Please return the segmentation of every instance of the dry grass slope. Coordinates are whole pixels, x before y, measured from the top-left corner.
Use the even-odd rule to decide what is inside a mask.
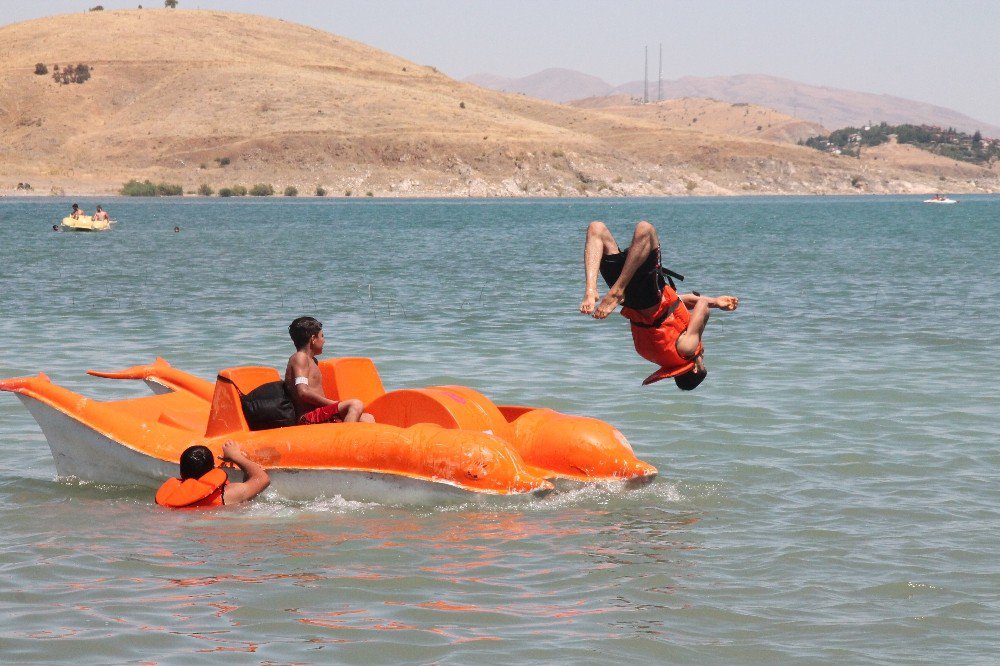
[[[130,177],[180,183],[190,192],[203,182],[216,189],[233,184],[271,183],[280,191],[290,184],[306,195],[321,184],[333,194],[370,192],[380,196],[519,196],[856,192],[852,180],[867,191],[997,191],[997,174],[949,161],[923,164],[911,155],[859,161],[829,156],[794,145],[795,140],[815,128],[762,107],[742,107],[705,100],[682,100],[654,105],[593,108],[570,107],[488,90],[448,78],[433,69],[322,31],[277,20],[241,14],[210,11],[144,10],[92,12],[54,17],[0,27],[0,189],[28,180],[37,191],[113,193]],[[86,63],[93,77],[84,84],[62,85],[33,71],[39,61],[49,66]]]

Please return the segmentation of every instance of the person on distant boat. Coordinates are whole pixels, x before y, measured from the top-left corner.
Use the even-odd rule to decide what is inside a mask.
[[[72,211],[70,216],[75,220],[79,219],[81,216],[85,216],[84,212],[76,202],[72,206]]]
[[[322,353],[325,341],[321,323],[313,317],[299,317],[290,324],[288,331],[297,351],[288,359],[284,380],[287,391],[292,397],[300,424],[355,422],[374,423],[374,417],[363,411],[364,405],[358,398],[336,401],[326,398],[323,388],[322,377],[316,357]]]
[[[269,486],[271,480],[263,467],[246,456],[237,444],[228,440],[223,446],[222,460],[235,464],[244,474],[244,482],[230,483],[225,470],[215,466],[212,451],[203,445],[190,446],[180,456],[180,478],[169,478],[157,491],[155,501],[159,505],[171,508],[197,508],[239,504],[251,500]]]
[[[605,224],[594,220],[587,229],[584,254],[585,294],[578,311],[598,319],[606,319],[619,305],[623,305],[622,315],[629,319],[635,348],[640,356],[661,367],[644,380],[643,386],[671,377],[681,390],[694,390],[707,376],[703,355],[702,336],[712,308],[730,311],[737,309],[739,299],[734,296],[703,297],[696,292],[677,295],[672,278],[684,279],[680,275],[663,268],[660,263],[660,245],[655,227],[647,221],[637,222],[630,246],[622,251]],[[597,276],[599,272],[610,289],[598,303]]]
[[[93,221],[110,221],[109,214],[101,208],[103,207],[99,205],[96,207],[96,211],[93,217]]]

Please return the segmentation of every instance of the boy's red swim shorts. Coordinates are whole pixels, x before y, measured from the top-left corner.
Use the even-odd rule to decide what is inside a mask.
[[[320,407],[304,414],[299,419],[299,424],[308,424],[337,423],[344,422],[339,413],[339,401],[334,403]]]

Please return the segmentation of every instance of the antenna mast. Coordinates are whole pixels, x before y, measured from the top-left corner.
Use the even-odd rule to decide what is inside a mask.
[[[643,102],[647,104],[649,100],[648,89],[648,44],[644,48],[644,91]]]
[[[657,98],[657,102],[662,101],[662,41],[659,45],[659,68],[658,75]]]

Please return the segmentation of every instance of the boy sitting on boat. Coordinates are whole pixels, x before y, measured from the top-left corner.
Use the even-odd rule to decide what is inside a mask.
[[[238,504],[254,498],[270,485],[269,476],[261,465],[250,460],[234,442],[228,440],[223,446],[222,460],[233,463],[244,473],[244,482],[229,483],[226,471],[215,466],[212,451],[203,445],[190,446],[180,456],[180,478],[169,478],[156,493],[155,500],[157,504],[170,508],[199,508]]]
[[[299,424],[354,422],[374,423],[374,418],[363,411],[364,404],[357,398],[337,401],[328,399],[323,391],[322,376],[316,357],[322,353],[325,341],[321,323],[313,317],[296,318],[289,326],[289,334],[297,350],[288,360],[284,380],[288,392],[293,399]]]
[[[684,278],[661,267],[660,260],[660,245],[655,228],[645,220],[637,223],[630,246],[622,251],[604,223],[595,220],[588,227],[585,246],[585,296],[579,308],[581,313],[590,314],[597,319],[606,319],[621,303],[623,315],[630,321],[634,345],[639,355],[661,367],[644,380],[643,386],[671,377],[681,390],[694,390],[708,374],[703,359],[702,335],[709,319],[710,307],[730,311],[737,309],[739,299],[733,296],[703,297],[696,293],[677,295],[672,278]],[[596,279],[599,270],[609,289],[599,303]]]

